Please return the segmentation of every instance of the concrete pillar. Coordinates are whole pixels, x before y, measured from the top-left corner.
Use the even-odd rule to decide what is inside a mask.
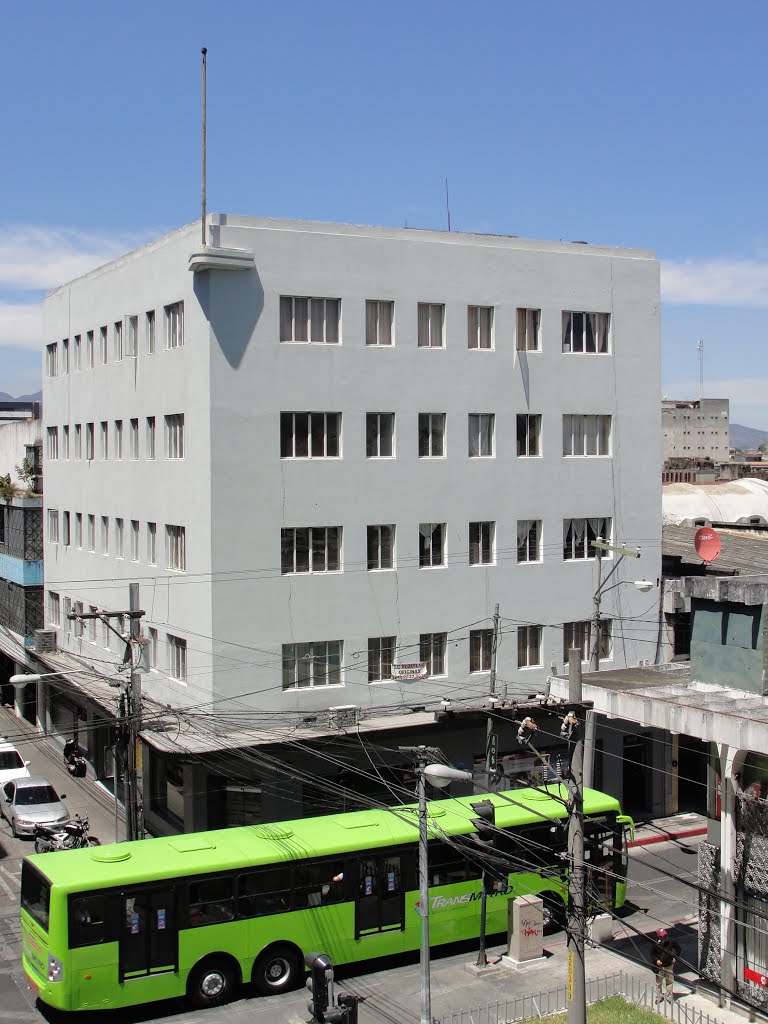
[[[196,763],[191,764],[187,763],[183,767],[184,832],[188,833],[206,830],[208,826],[207,817],[207,801],[205,796],[207,788],[207,770],[204,765]]]
[[[24,718],[25,704],[25,695],[26,683],[14,683],[14,714],[20,718]]]
[[[721,990],[720,999],[721,1005],[730,1006],[730,993],[736,990],[736,913],[733,905],[736,895],[734,872],[736,852],[736,803],[734,777],[741,769],[744,757],[743,752],[734,749],[726,744],[720,744],[718,748],[721,780],[721,839],[720,896]]]
[[[667,777],[669,784],[669,803],[665,815],[677,814],[679,809],[679,776],[678,772],[679,760],[679,736],[676,732],[669,734],[669,753],[667,769],[669,773]]]

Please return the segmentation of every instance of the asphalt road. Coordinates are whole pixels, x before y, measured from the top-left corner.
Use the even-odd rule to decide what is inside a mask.
[[[614,928],[614,940],[607,949],[589,949],[586,966],[589,977],[608,974],[621,969],[643,974],[647,962],[648,942],[637,933],[648,934],[663,924],[672,928],[683,949],[680,979],[696,977],[684,964],[695,965],[697,893],[685,883],[697,880],[697,837],[636,848],[631,854],[628,902]],[[463,969],[474,961],[476,951],[470,947],[435,952],[432,964],[432,998],[434,1015],[485,1004],[519,992],[541,991],[564,983],[566,971],[565,936],[560,932],[545,944],[551,956],[545,965],[522,972],[507,972],[478,980]],[[5,820],[0,823],[0,1020],[5,1024],[41,1024],[62,1019],[35,1003],[25,983],[20,961],[19,884],[22,858],[33,850],[30,840],[14,839]],[[394,962],[368,964],[336,971],[341,987],[367,997],[360,1009],[360,1024],[415,1024],[419,1018],[419,967],[417,954],[399,958]],[[306,990],[300,990],[269,998],[242,998],[226,1007],[193,1012],[176,1002],[97,1016],[118,1024],[165,1021],[169,1024],[246,1024],[265,1023],[297,1024],[308,1019]],[[31,770],[47,777],[67,794],[70,812],[89,813],[93,832],[107,843],[115,838],[114,816],[107,799],[94,791],[93,783],[72,780],[34,738],[17,743],[24,756],[32,761]],[[0,733],[16,735],[4,712],[0,710]],[[96,1020],[93,1014],[84,1013],[65,1016],[73,1024]],[[500,955],[505,948],[495,945],[490,951]]]

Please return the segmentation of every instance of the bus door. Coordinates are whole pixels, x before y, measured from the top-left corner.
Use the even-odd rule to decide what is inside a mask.
[[[175,891],[171,888],[124,892],[121,897],[121,920],[119,950],[119,971],[120,981],[156,973],[176,971],[178,964],[178,932],[175,908]]]
[[[402,872],[402,858],[398,853],[360,858],[358,872],[355,913],[355,938],[393,930],[403,930],[405,925],[404,910],[404,892]]]

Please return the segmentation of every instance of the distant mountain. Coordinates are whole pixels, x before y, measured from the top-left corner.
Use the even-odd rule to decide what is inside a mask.
[[[730,445],[732,448],[755,449],[761,444],[768,443],[768,431],[760,430],[732,423],[730,425]]]
[[[42,392],[38,391],[37,393],[15,397],[5,392],[0,392],[0,402],[13,402],[17,401],[22,402],[41,401],[42,396]]]

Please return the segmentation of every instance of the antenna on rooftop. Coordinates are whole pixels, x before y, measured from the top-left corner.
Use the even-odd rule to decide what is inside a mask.
[[[202,193],[201,197],[202,213],[202,242],[203,246],[207,245],[206,218],[207,152],[207,83],[206,79],[207,53],[207,48],[203,47],[202,51]]]
[[[445,198],[446,202],[447,222],[447,229],[449,233],[451,230],[451,218],[449,198],[448,180],[446,176],[445,183]]]
[[[699,384],[700,400],[703,400],[704,380],[704,342],[700,339],[697,344],[699,363]]]

